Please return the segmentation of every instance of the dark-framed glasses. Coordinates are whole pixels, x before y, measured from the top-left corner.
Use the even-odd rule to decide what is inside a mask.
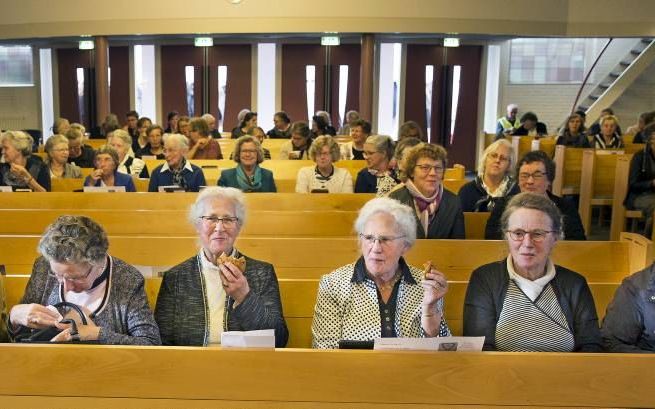
[[[405,237],[404,235],[399,236],[383,236],[385,235],[378,236],[370,234],[359,234],[361,240],[368,245],[374,245],[376,241],[383,247],[391,245],[394,241]]]
[[[523,172],[519,173],[519,179],[522,180],[527,180],[531,177],[535,180],[539,180],[545,177],[548,174],[545,172],[538,171],[531,173]]]
[[[48,271],[48,276],[53,278],[60,282],[60,283],[66,281],[68,282],[79,283],[83,282],[89,277],[93,270],[93,266],[92,264],[86,274],[83,275],[78,277],[67,277],[62,275],[58,275],[58,274],[52,271]]]
[[[440,165],[433,165],[424,164],[420,165],[416,165],[416,169],[418,169],[423,173],[427,174],[432,170],[436,171],[434,172],[438,174],[445,172],[444,171],[444,167]]]
[[[556,231],[551,231],[538,229],[527,231],[520,229],[514,230],[506,230],[506,232],[512,240],[517,241],[523,241],[526,236],[529,236],[533,242],[542,242],[546,238],[548,234],[553,233],[559,233]]]
[[[198,218],[202,219],[203,223],[204,223],[210,227],[214,227],[220,222],[222,223],[223,227],[228,228],[234,227],[239,221],[238,217],[232,217],[228,216],[224,217],[214,216],[201,216]]]

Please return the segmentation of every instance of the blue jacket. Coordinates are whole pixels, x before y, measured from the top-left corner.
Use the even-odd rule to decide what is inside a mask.
[[[245,192],[277,192],[276,187],[273,176],[273,174],[270,170],[266,169],[260,167],[261,171],[261,188],[256,190],[249,190]],[[236,167],[229,169],[223,170],[217,183],[218,186],[238,188]]]
[[[186,183],[185,190],[191,192],[198,192],[201,186],[205,186],[206,183],[204,175],[201,169],[197,166],[188,162],[182,173],[183,178]],[[157,193],[159,186],[168,186],[173,185],[173,174],[169,169],[167,163],[165,163],[156,167],[151,174],[148,191]]]
[[[131,175],[129,175],[117,172],[114,172],[114,186],[124,186],[127,193],[128,192],[137,192]],[[90,175],[86,177],[84,182],[84,186],[90,186],[101,187],[101,180],[94,182]]]

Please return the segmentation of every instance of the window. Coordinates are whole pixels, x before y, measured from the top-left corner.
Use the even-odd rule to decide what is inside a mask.
[[[157,111],[155,103],[156,99],[155,92],[155,49],[154,45],[136,45],[134,48],[134,74],[135,110],[143,116],[151,118],[154,123],[158,123],[156,115]]]
[[[348,65],[339,65],[339,86],[338,105],[339,125],[340,127],[344,126],[346,121],[345,117],[346,109],[347,98],[348,88],[348,81],[349,69]]]
[[[315,83],[315,77],[316,67],[313,65],[306,65],[306,93],[307,109],[308,121],[311,121],[314,115],[315,97],[316,84]]]
[[[276,111],[276,50],[276,43],[259,43],[257,49],[257,101],[258,123],[265,131],[274,127],[273,118]]]
[[[582,83],[584,74],[585,44],[583,39],[539,39],[526,38],[510,40],[510,62],[509,83],[514,84]]]
[[[397,139],[399,123],[400,92],[401,70],[401,61],[402,47],[401,43],[380,43],[378,95],[378,110],[377,123],[378,133],[392,136],[392,138]]]
[[[195,87],[195,66],[185,66],[185,86],[187,106],[187,111],[190,117],[195,117],[195,97],[194,93]]]
[[[15,87],[34,86],[33,75],[33,58],[31,46],[0,46],[0,87]]]
[[[39,49],[41,97],[41,117],[43,141],[45,142],[51,134],[51,127],[54,122],[54,104],[53,89],[52,66],[52,49]]]
[[[227,83],[228,67],[225,65],[219,65],[217,68],[218,99],[217,103],[219,113],[217,130],[220,132],[224,132],[224,115],[226,103],[226,89]]]
[[[459,100],[460,88],[461,69],[461,65],[455,65],[453,68],[452,91],[451,108],[451,114],[450,133],[449,144],[453,144],[454,140],[454,133],[457,114]]]
[[[427,137],[429,141],[431,136],[432,112],[432,101],[434,82],[434,65],[425,65],[425,98],[427,133]]]

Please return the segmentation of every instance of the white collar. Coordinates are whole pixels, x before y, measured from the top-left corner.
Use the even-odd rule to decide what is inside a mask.
[[[506,262],[509,278],[514,281],[523,292],[533,301],[540,295],[543,289],[555,276],[556,273],[555,266],[549,258],[546,267],[546,271],[545,275],[533,281],[521,276],[515,271],[512,260],[511,255],[508,255]]]
[[[184,169],[188,170],[192,172],[193,172],[193,169],[189,160],[187,159],[185,163]],[[167,171],[171,171],[168,162],[164,162],[164,163],[162,167],[161,172]]]
[[[218,271],[218,266],[214,265],[207,257],[205,253],[203,248],[200,248],[199,253],[200,264],[202,269],[205,270],[210,271],[214,271],[212,270]],[[232,257],[237,257],[237,251],[235,247],[233,247],[233,251],[228,255]]]

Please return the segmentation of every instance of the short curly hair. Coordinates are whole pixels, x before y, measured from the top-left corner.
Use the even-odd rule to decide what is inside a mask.
[[[394,199],[386,197],[371,199],[360,210],[354,225],[355,230],[358,235],[365,234],[364,229],[370,218],[376,214],[381,213],[390,215],[396,221],[396,231],[403,239],[404,244],[408,248],[412,247],[416,239],[416,223],[413,209],[406,205]]]
[[[312,144],[309,150],[309,156],[311,160],[316,161],[316,157],[325,146],[328,146],[332,162],[337,162],[340,158],[340,149],[338,144],[331,136],[327,135],[323,135],[316,138]]]
[[[447,165],[447,151],[442,146],[435,144],[421,143],[411,148],[403,154],[403,167],[404,171],[401,177],[403,182],[408,179],[413,180],[415,168],[420,158],[426,157],[434,160],[441,161],[444,168],[444,173]]]
[[[240,163],[240,156],[242,145],[245,143],[252,143],[255,145],[257,152],[257,164],[264,162],[264,153],[261,144],[257,138],[251,135],[244,135],[237,139],[233,151],[233,160],[238,163]]]
[[[509,223],[509,219],[514,212],[522,208],[537,210],[546,214],[551,221],[551,227],[552,231],[556,232],[557,237],[561,237],[562,233],[563,219],[561,212],[555,204],[547,197],[542,195],[529,192],[524,192],[516,195],[509,201],[501,217],[501,228],[503,233],[508,230]]]
[[[96,161],[98,156],[102,154],[106,154],[110,156],[114,162],[115,166],[115,170],[117,169],[120,164],[120,161],[118,153],[112,146],[108,145],[102,145],[95,151],[94,160],[94,165]]]
[[[109,245],[106,233],[100,225],[90,218],[83,216],[64,215],[59,217],[50,225],[46,229],[38,245],[38,250],[47,260],[62,263],[82,263],[100,265],[104,263]]]
[[[33,138],[27,133],[22,131],[8,131],[1,135],[0,142],[7,140],[16,150],[20,152],[23,157],[29,157],[32,153],[32,149],[34,142]]]

